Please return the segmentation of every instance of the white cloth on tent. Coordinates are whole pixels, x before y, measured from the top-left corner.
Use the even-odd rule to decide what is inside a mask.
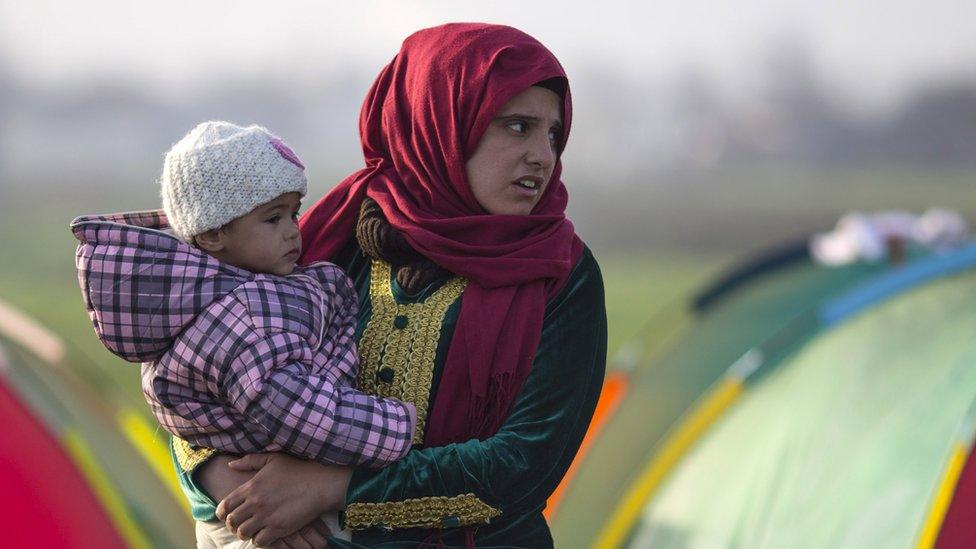
[[[937,250],[946,249],[960,244],[967,239],[967,225],[965,220],[958,212],[942,209],[930,209],[921,216],[903,211],[889,211],[867,214],[855,211],[842,216],[832,232],[816,234],[810,240],[810,256],[819,263],[830,266],[838,266],[860,261],[879,261],[886,257],[889,243],[892,239]]]

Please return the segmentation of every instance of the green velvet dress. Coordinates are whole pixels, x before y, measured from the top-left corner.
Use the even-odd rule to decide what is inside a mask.
[[[477,547],[549,547],[553,542],[541,510],[572,461],[586,431],[602,387],[606,355],[606,319],[602,276],[590,251],[586,249],[561,292],[547,304],[539,347],[530,373],[509,416],[497,434],[485,440],[475,440],[439,447],[424,447],[423,432],[428,411],[432,406],[460,308],[465,281],[457,277],[437,281],[413,295],[399,287],[388,265],[366,258],[357,246],[350,246],[334,261],[351,275],[360,297],[360,321],[357,332],[360,343],[361,366],[358,381],[363,392],[410,401],[417,405],[419,431],[412,450],[405,458],[383,469],[356,469],[347,492],[346,527],[353,530],[353,543],[331,540],[332,547],[415,547],[424,541],[462,547],[471,535]],[[192,472],[213,453],[174,440],[174,453],[182,483],[198,520],[213,519],[215,504],[195,482]]]

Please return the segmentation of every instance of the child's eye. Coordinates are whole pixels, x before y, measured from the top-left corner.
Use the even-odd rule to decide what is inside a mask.
[[[277,214],[267,219],[266,220],[267,223],[276,224],[280,221],[281,216]]]
[[[297,221],[299,218],[299,213],[300,212],[296,211],[291,214],[292,221],[293,220]]]

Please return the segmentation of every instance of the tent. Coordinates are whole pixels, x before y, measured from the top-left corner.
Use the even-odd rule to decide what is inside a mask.
[[[55,338],[4,305],[4,315],[0,315],[0,418],[4,422],[0,434],[0,483],[5,497],[0,522],[4,531],[3,547],[60,548],[69,547],[184,547],[193,545],[192,523],[187,513],[143,455],[123,433],[118,419],[134,420],[128,415],[120,414],[75,376]]]
[[[897,546],[949,541],[955,526],[972,525],[974,521],[954,517],[975,505],[948,504],[953,493],[963,497],[969,465],[958,483],[972,435],[969,407],[976,392],[962,377],[962,362],[976,358],[976,340],[966,332],[967,310],[976,311],[976,247],[945,254],[916,253],[904,267],[890,268],[883,264],[857,264],[842,268],[819,267],[787,246],[734,269],[693,301],[701,314],[679,342],[633,375],[631,391],[583,463],[553,523],[557,542],[587,540],[603,546],[705,547]],[[888,483],[898,484],[912,503],[901,510],[902,531],[889,537],[883,524],[843,514],[842,501],[859,510],[875,503],[879,515],[894,517]],[[954,391],[954,408],[933,384],[926,399],[910,391],[922,391],[924,372]],[[916,468],[910,498],[902,465],[911,462]],[[845,442],[840,448],[823,442],[832,436]],[[918,431],[928,434],[927,445],[920,444]],[[830,531],[834,537],[818,538],[815,534]]]
[[[0,431],[0,483],[4,488],[3,521],[5,525],[5,543],[12,547],[124,547],[124,541],[105,509],[100,505],[95,493],[75,466],[67,452],[9,386],[5,379],[0,378],[0,415],[5,426]],[[6,368],[6,359],[0,355],[0,368]]]

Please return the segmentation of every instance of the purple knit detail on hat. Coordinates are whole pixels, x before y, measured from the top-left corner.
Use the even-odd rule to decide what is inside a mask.
[[[305,167],[301,162],[295,153],[281,140],[277,138],[271,138],[269,140],[273,147],[278,151],[281,156],[304,171]]]

